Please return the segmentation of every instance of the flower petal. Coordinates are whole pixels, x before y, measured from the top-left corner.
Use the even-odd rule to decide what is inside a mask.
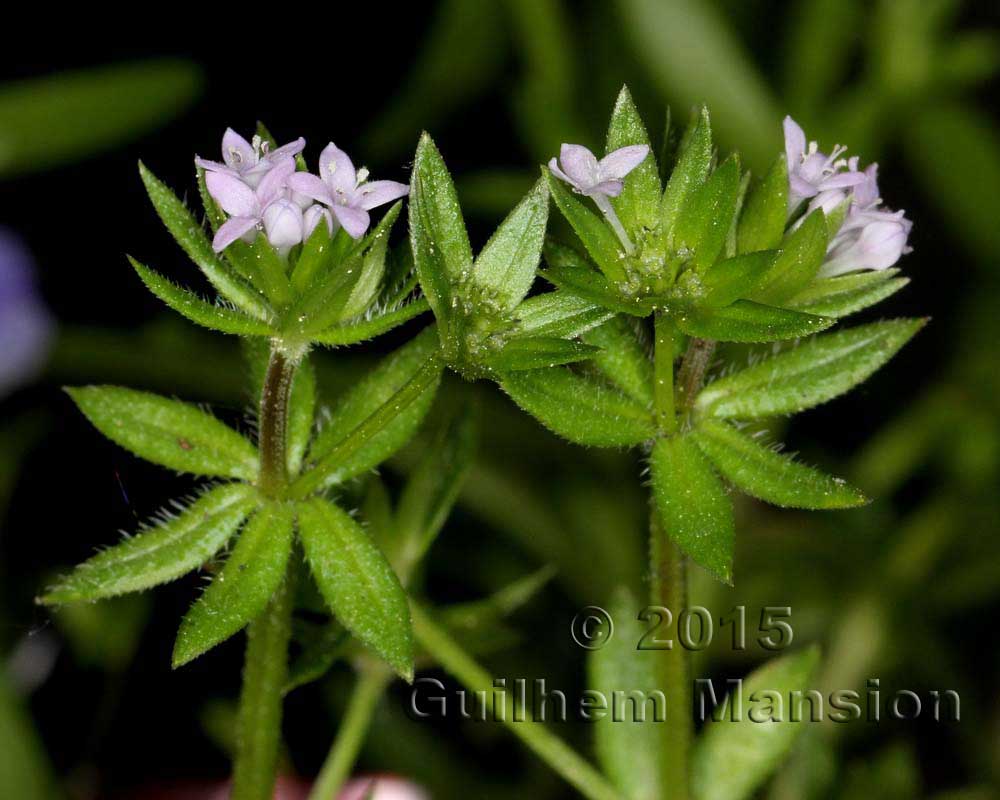
[[[292,157],[284,157],[271,168],[261,180],[256,190],[256,195],[261,207],[265,207],[279,197],[286,187],[288,179],[296,171],[295,163]]]
[[[207,172],[225,172],[235,175],[239,175],[233,169],[222,163],[215,161],[206,159],[196,156],[195,161],[196,166],[199,167]]]
[[[275,150],[269,152],[267,158],[273,161],[281,158],[298,155],[304,150],[306,143],[304,137],[300,137],[292,142],[291,142],[276,148]]]
[[[329,209],[317,204],[308,207],[303,214],[303,221],[304,229],[303,238],[308,239],[321,221],[325,221],[329,231],[332,237],[335,230],[335,226],[339,228],[339,223],[336,223]]]
[[[209,193],[226,213],[232,216],[247,217],[255,217],[260,213],[255,192],[241,180],[229,172],[208,172],[205,177],[206,185]]]
[[[370,217],[367,211],[360,209],[336,204],[332,206],[332,212],[339,222],[351,237],[358,240],[367,230],[370,224]]]
[[[601,179],[606,180],[618,180],[622,179],[638,166],[648,156],[650,149],[648,145],[632,145],[620,148],[606,155],[599,163]]]
[[[359,207],[365,210],[369,210],[376,207],[390,202],[409,193],[409,185],[389,180],[381,180],[362,184],[357,191],[360,198]]]
[[[587,189],[583,194],[590,197],[595,197],[599,195],[610,197],[618,197],[623,190],[623,183],[621,180],[614,179],[610,180],[605,180]]]
[[[334,205],[334,198],[329,186],[317,176],[310,173],[296,172],[288,178],[287,185],[291,190],[328,205]]]
[[[548,168],[556,177],[570,185],[575,186],[574,182],[559,166],[557,158],[554,157],[549,160]]]
[[[789,171],[791,172],[797,164],[799,164],[807,148],[807,143],[805,134],[803,130],[790,116],[786,116],[783,122],[783,126],[786,156]]]
[[[322,180],[335,192],[340,191],[346,193],[354,189],[357,182],[357,175],[353,163],[346,153],[338,148],[331,142],[321,152],[319,162],[319,174]]]
[[[222,154],[225,164],[231,168],[240,171],[250,168],[257,163],[258,155],[249,142],[231,128],[227,128],[222,139]]]
[[[237,216],[231,218],[221,225],[217,231],[213,240],[212,246],[216,252],[220,252],[250,231],[256,226],[258,220],[251,217],[242,217]]]
[[[600,182],[598,161],[592,152],[584,146],[564,143],[561,147],[560,154],[560,163],[564,171],[570,178],[573,184],[583,191]]]

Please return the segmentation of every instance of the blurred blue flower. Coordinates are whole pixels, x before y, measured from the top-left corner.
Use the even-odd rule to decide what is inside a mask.
[[[50,314],[44,305],[35,285],[35,266],[33,258],[22,240],[10,230],[0,228],[0,397],[4,397],[33,377],[42,366],[51,342],[54,325]]]

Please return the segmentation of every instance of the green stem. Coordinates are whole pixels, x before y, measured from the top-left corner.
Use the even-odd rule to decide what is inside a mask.
[[[660,681],[668,700],[664,740],[665,751],[662,766],[663,785],[670,787],[671,800],[687,800],[689,796],[689,765],[693,734],[690,653],[676,643],[673,649],[660,651],[659,669]],[[652,507],[650,517],[650,556],[653,568],[652,603],[669,609],[675,621],[688,604],[687,589],[686,561],[682,553],[664,533],[658,520],[656,509]]]
[[[351,772],[374,712],[387,684],[392,680],[392,674],[378,665],[363,665],[360,670],[346,713],[342,721],[331,749],[326,758],[307,800],[328,800],[334,798]]]
[[[294,569],[289,569],[283,584],[272,598],[266,610],[249,625],[237,728],[237,740],[231,800],[271,800],[274,789],[281,736],[282,690],[287,678],[287,654],[290,637],[294,592]]]
[[[674,364],[673,325],[666,313],[657,313],[654,322],[654,403],[660,429],[667,433],[676,432],[677,424],[674,401],[674,382],[673,378]]]
[[[413,377],[333,448],[313,467],[307,471],[292,484],[290,490],[293,497],[302,498],[321,488],[327,477],[414,402],[428,388],[438,380],[441,368],[440,355],[435,351]]]
[[[435,624],[421,608],[411,603],[414,634],[417,640],[439,662],[442,667],[456,678],[472,693],[483,692],[491,698],[489,707],[495,709],[502,708],[500,721],[506,726],[557,773],[589,800],[622,800],[621,796],[594,767],[539,722],[526,715],[521,719],[516,716],[512,693],[503,688],[494,687],[493,679],[442,629]]]

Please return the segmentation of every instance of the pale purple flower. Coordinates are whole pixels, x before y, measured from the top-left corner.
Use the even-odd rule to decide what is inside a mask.
[[[51,316],[39,296],[34,281],[34,262],[24,243],[12,232],[0,228],[0,398],[32,378],[42,366],[52,339],[54,325]]]
[[[336,800],[429,800],[430,796],[424,789],[409,781],[392,775],[355,778],[348,782],[338,793]]]
[[[316,228],[321,222],[325,222],[328,230],[332,237],[336,224],[329,209],[319,204],[311,204],[303,213],[303,224],[304,226],[303,239],[308,239]]]
[[[331,142],[321,153],[319,161],[319,176],[300,172],[289,177],[288,185],[292,190],[315,200],[329,207],[337,223],[344,228],[352,238],[357,239],[364,235],[370,224],[369,210],[409,194],[409,185],[387,180],[367,182],[368,173],[367,169],[356,170],[348,155]],[[319,218],[312,218],[314,228]]]
[[[790,116],[786,116],[783,123],[786,155],[789,179],[788,210],[789,216],[806,200],[825,194],[824,207],[835,208],[837,195],[830,195],[825,193],[845,190],[860,184],[864,179],[863,174],[849,168],[848,160],[841,158],[846,148],[837,145],[829,156],[820,152],[815,141],[807,143],[804,131]]]
[[[295,172],[295,161],[290,157],[286,156],[273,165],[260,181],[256,188],[251,188],[240,178],[228,172],[216,171],[207,173],[205,177],[207,189],[212,197],[229,216],[228,220],[220,226],[213,240],[213,249],[219,253],[240,237],[252,242],[259,227],[265,225],[264,214],[271,204],[286,197],[288,179]],[[287,226],[282,224],[279,241],[284,242],[287,237]],[[275,226],[279,220],[271,214],[271,226]],[[299,235],[301,241],[301,210]]]
[[[224,173],[240,179],[252,188],[256,188],[267,173],[278,163],[301,152],[305,146],[305,140],[301,138],[270,151],[269,144],[256,135],[249,142],[230,128],[226,129],[222,142],[222,163],[195,157],[196,164],[208,172]]]
[[[299,205],[289,198],[280,197],[268,205],[263,211],[262,220],[263,226],[270,243],[280,255],[286,256],[292,247],[302,242],[304,231],[303,212]]]
[[[592,198],[613,228],[627,251],[631,253],[634,247],[617,216],[609,199],[620,195],[624,186],[623,179],[646,158],[649,152],[648,145],[631,145],[613,151],[600,160],[587,148],[581,145],[562,143],[558,159],[553,156],[548,165],[551,172],[557,177],[568,184],[578,193]]]
[[[818,273],[820,277],[830,277],[858,270],[882,270],[893,266],[902,255],[913,250],[906,244],[913,223],[905,217],[903,211],[862,210],[852,205],[844,224],[833,238],[828,249],[827,256]]]

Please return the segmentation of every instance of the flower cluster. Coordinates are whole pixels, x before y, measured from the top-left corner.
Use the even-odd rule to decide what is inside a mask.
[[[331,142],[320,154],[319,176],[297,171],[295,157],[303,151],[306,142],[302,138],[272,150],[258,135],[249,142],[230,128],[222,139],[222,163],[196,157],[195,163],[204,170],[207,191],[229,217],[219,228],[213,241],[213,248],[219,253],[239,238],[251,243],[262,229],[272,246],[283,255],[310,235],[323,221],[332,235],[341,227],[354,239],[362,237],[370,225],[369,210],[408,194],[409,186],[393,181],[368,181],[368,169],[356,170],[350,158]]]
[[[785,147],[789,178],[789,216],[793,215],[807,200],[806,214],[819,207],[829,215],[846,204],[846,214],[842,224],[829,243],[827,256],[820,270],[820,276],[829,277],[863,269],[880,270],[893,266],[903,254],[912,250],[906,243],[913,223],[900,211],[891,211],[883,207],[877,183],[877,164],[873,163],[861,172],[858,157],[842,158],[846,148],[837,146],[829,156],[819,151],[816,142],[807,142],[803,129],[789,117],[784,120]]]

